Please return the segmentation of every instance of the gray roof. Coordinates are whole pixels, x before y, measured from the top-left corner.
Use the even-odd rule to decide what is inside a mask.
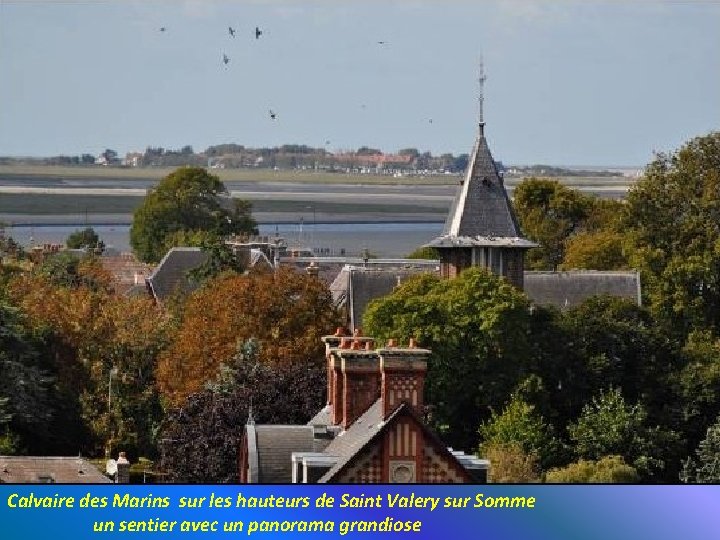
[[[534,243],[524,239],[514,214],[502,180],[495,165],[482,129],[476,140],[465,175],[450,209],[442,234],[427,245],[434,247],[481,246],[508,246],[524,248],[536,247]]]
[[[588,298],[597,295],[608,295],[627,298],[641,305],[641,286],[639,273],[635,271],[584,271],[550,272],[531,271],[524,274],[524,289],[529,298],[536,303],[542,305],[550,305],[563,309],[573,307],[578,305]]]
[[[292,479],[292,464],[291,457],[293,452],[312,452],[317,450],[314,444],[314,433],[312,425],[256,425],[245,427],[250,429],[255,428],[256,448],[249,448],[249,453],[255,452],[257,456],[258,470],[257,483],[290,483]]]
[[[561,272],[541,271],[525,271],[524,276],[524,291],[533,302],[542,305],[551,305],[562,309],[578,305],[591,296],[600,295],[608,295],[627,298],[640,305],[641,286],[639,273],[635,271],[578,271]],[[348,315],[358,326],[362,328],[362,319],[367,306],[371,300],[390,294],[397,284],[398,274],[403,281],[410,275],[425,272],[431,272],[432,268],[418,269],[373,269],[345,267],[330,287],[336,306],[348,306]]]
[[[331,406],[328,404],[315,415],[307,424],[311,426],[326,426],[331,425]]]
[[[401,282],[414,275],[436,271],[436,267],[428,265],[404,268],[389,268],[355,267],[347,266],[342,269],[330,287],[334,302],[337,307],[345,305],[348,309],[349,326],[351,331],[357,328],[362,328],[364,314],[368,304],[373,300],[391,293]]]
[[[208,257],[207,253],[196,247],[175,247],[170,249],[163,259],[147,279],[151,287],[153,295],[158,301],[163,302],[176,292],[189,292],[194,288],[187,275],[191,271],[204,263]]]
[[[0,483],[111,483],[110,479],[99,471],[92,463],[82,457],[8,456],[0,456]]]
[[[399,411],[400,407],[390,415],[386,422],[383,422],[382,413],[382,400],[378,399],[346,430],[340,433],[325,449],[325,453],[339,457],[338,461],[322,476],[319,482],[323,483],[328,481],[339,471],[381,431],[382,427]]]

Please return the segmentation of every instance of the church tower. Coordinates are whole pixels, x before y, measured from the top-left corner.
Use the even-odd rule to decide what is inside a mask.
[[[463,270],[472,266],[481,266],[505,278],[519,289],[523,289],[524,263],[525,251],[538,245],[523,237],[504,186],[503,181],[491,154],[484,134],[483,103],[484,69],[480,62],[479,122],[478,134],[464,175],[446,221],[442,234],[426,245],[440,251],[441,277],[454,278]]]

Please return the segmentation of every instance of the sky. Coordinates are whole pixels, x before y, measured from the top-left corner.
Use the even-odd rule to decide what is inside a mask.
[[[690,139],[720,128],[720,0],[234,0],[0,0],[0,155],[31,156],[98,154],[108,147],[122,154],[151,146],[176,149],[189,144],[198,152],[213,144],[236,143],[251,147],[303,144],[335,151],[368,146],[391,152],[410,147],[436,154],[469,152],[478,128],[478,62],[483,58],[486,76],[484,110],[487,137],[495,158],[507,164],[642,166],[657,152],[673,151]],[[256,25],[264,32],[257,40],[254,35]]]

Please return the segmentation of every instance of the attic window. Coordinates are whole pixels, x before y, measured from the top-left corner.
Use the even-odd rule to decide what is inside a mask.
[[[37,483],[41,483],[46,484],[55,483],[55,479],[50,475],[38,475],[37,479]]]

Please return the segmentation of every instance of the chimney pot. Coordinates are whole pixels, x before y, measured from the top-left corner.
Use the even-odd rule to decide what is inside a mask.
[[[334,335],[335,337],[339,337],[344,336],[344,328],[342,327],[337,327]]]
[[[362,335],[361,329],[356,327],[353,333],[353,337],[361,337]]]
[[[396,347],[396,340],[393,338],[389,338],[387,344],[387,348],[392,348]]]
[[[373,350],[373,340],[369,340],[365,342],[365,350],[369,351]]]
[[[409,341],[408,348],[413,349],[417,347],[416,339],[414,338],[410,338]]]

